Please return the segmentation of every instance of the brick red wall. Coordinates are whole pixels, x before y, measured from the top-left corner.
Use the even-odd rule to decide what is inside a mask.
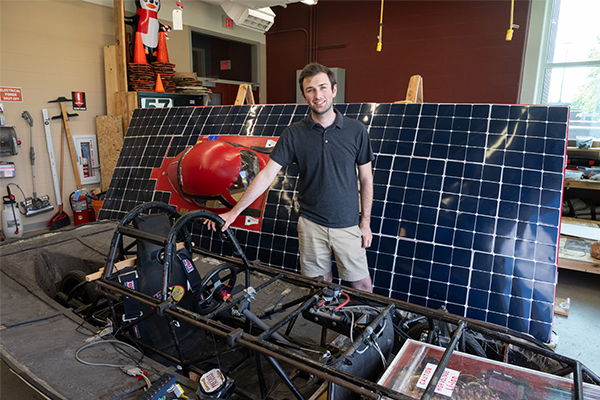
[[[230,84],[216,83],[215,87],[210,89],[214,93],[220,93],[222,97],[221,98],[221,105],[233,105],[235,102],[239,88],[239,85]],[[253,95],[255,103],[259,103],[259,95],[258,90],[253,90]],[[295,101],[291,101],[292,103]],[[243,104],[247,104],[246,102]]]
[[[319,0],[318,5],[312,8],[300,3],[271,8],[277,15],[273,26],[267,34],[267,95],[269,103],[295,103],[296,79],[295,71],[302,68],[308,61],[317,61],[330,67],[340,67],[346,70],[346,102],[391,102],[404,99],[410,77],[414,74],[422,74],[424,85],[424,101],[429,102],[464,103],[517,103],[531,0],[515,0],[514,22],[521,27],[516,30],[512,41],[505,41],[506,32],[509,27],[511,2],[507,0],[476,0],[464,1],[442,0],[388,0],[384,2],[383,48],[381,52],[376,52],[381,1],[357,1]]]

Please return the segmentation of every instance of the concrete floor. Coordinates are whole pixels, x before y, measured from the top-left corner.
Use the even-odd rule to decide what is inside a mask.
[[[600,342],[597,337],[600,330],[600,274],[593,274],[563,269],[560,269],[558,283],[556,290],[556,297],[570,299],[570,308],[568,317],[555,315],[553,332],[559,337],[555,352],[580,361],[598,375],[600,375]],[[31,387],[21,380],[3,361],[1,367],[0,398],[13,398],[46,399],[46,397],[38,393]],[[24,238],[48,232],[46,230],[24,233]],[[72,229],[74,225],[71,225],[61,229]]]
[[[600,338],[598,334],[600,330],[600,274],[595,274],[563,269],[559,269],[558,284],[556,288],[556,296],[560,298],[570,298],[570,308],[568,317],[554,315],[554,331],[558,336],[558,343],[555,352],[580,361],[598,375],[600,374]]]
[[[2,360],[0,363],[0,399],[17,399],[40,400],[47,400],[49,398],[39,392],[28,384],[18,375]]]

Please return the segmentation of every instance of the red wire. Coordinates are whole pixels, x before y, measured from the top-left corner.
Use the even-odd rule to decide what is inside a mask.
[[[334,309],[334,312],[337,311],[343,307],[350,302],[350,297],[344,292],[339,293],[347,298],[346,299],[343,304],[341,304]]]

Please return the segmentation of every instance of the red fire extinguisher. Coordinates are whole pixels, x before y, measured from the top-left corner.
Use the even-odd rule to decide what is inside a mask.
[[[73,213],[74,225],[76,226],[91,222],[90,221],[88,206],[88,201],[87,196],[81,195],[80,191],[71,193],[70,198],[70,203]]]

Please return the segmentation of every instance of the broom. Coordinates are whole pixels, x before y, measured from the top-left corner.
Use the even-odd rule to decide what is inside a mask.
[[[60,169],[60,192],[57,199],[57,204],[59,207],[59,211],[52,217],[48,223],[51,231],[70,225],[70,219],[67,213],[63,212],[63,206],[62,202],[61,195],[63,188],[63,168],[64,164],[63,160],[64,154],[64,137],[66,133],[64,131],[64,121],[61,125],[61,146]]]

